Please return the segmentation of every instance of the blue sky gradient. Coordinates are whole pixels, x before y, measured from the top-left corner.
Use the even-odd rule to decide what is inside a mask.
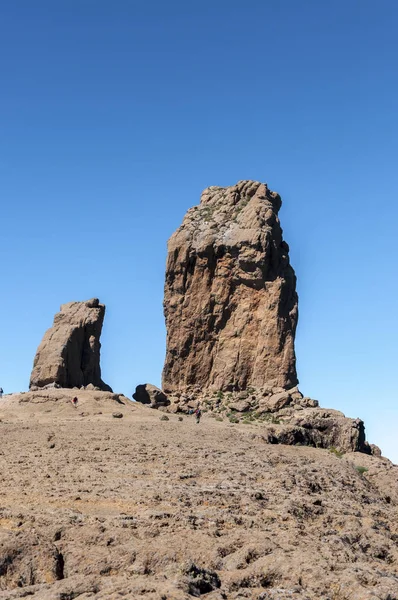
[[[102,341],[102,377],[116,390],[130,395],[136,384],[148,381],[159,385],[165,350],[165,333],[162,308],[166,242],[190,206],[198,203],[201,191],[209,185],[231,185],[244,178],[265,181],[282,196],[281,221],[298,279],[300,317],[297,338],[298,371],[303,392],[348,415],[365,419],[369,440],[380,445],[387,456],[398,462],[398,407],[396,386],[397,296],[397,171],[398,125],[397,38],[398,4],[393,0],[338,0],[328,3],[317,0],[180,1],[88,0],[21,0],[0,3],[1,94],[0,99],[0,222],[1,226],[0,385],[8,392],[27,389],[34,353],[60,304],[97,296],[108,306]]]

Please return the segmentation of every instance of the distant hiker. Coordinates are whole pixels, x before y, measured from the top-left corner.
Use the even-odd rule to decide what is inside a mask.
[[[200,407],[197,407],[194,414],[196,418],[196,423],[198,424],[200,423],[201,415],[201,411]]]
[[[76,397],[75,396],[72,400],[72,405],[76,408],[77,408],[78,402],[78,398]]]
[[[1,387],[0,389],[0,397],[1,399],[3,394],[3,390]]]

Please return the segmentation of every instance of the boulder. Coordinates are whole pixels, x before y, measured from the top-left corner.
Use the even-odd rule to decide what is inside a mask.
[[[308,444],[324,448],[335,448],[340,451],[345,452],[363,452],[367,454],[371,453],[370,445],[365,441],[365,428],[362,420],[349,418],[339,411],[329,409],[309,408],[302,411],[297,415],[289,420],[289,424],[294,427],[298,427],[306,431],[306,437]]]
[[[253,181],[241,181],[231,187],[210,187],[203,192],[200,204],[187,212],[182,224],[169,240],[164,301],[167,336],[167,345],[162,387],[168,394],[192,389],[237,391],[268,386],[283,390],[297,385],[294,339],[298,315],[298,303],[295,273],[289,262],[289,247],[283,239],[278,214],[281,204],[280,195],[269,190],[266,184]]]
[[[30,380],[30,389],[37,389],[46,387],[79,388],[92,384],[92,386],[105,391],[113,391],[101,380],[100,357],[100,338],[106,307],[95,298],[84,302],[72,302],[62,305],[59,313],[55,315],[53,325],[45,334],[36,354]]]
[[[170,405],[170,401],[167,397],[162,390],[151,384],[141,384],[136,387],[136,391],[133,395],[133,399],[140,403],[149,405],[153,408],[156,409],[160,407],[164,407]]]
[[[288,406],[292,403],[292,398],[289,392],[284,391],[270,396],[260,401],[259,412],[275,412],[280,410]]]
[[[309,397],[303,397],[299,402],[300,405],[304,407],[308,407],[315,408],[319,406],[319,402],[316,400]]]
[[[229,404],[229,408],[238,412],[246,412],[250,410],[251,408],[251,403],[247,400],[240,400],[236,402],[232,402]]]

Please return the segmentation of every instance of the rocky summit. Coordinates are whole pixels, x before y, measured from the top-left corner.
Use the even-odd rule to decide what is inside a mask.
[[[187,600],[200,597],[211,600],[398,600],[398,468],[382,455],[378,447],[366,441],[364,421],[319,406],[318,400],[304,396],[297,386],[294,343],[297,314],[296,281],[278,219],[281,197],[259,182],[243,181],[230,188],[209,187],[203,194],[200,205],[191,209],[169,243],[164,306],[167,329],[167,349],[162,390],[151,384],[137,385],[132,402],[122,394],[113,393],[100,377],[100,337],[105,308],[97,299],[63,305],[37,351],[29,392],[4,396],[0,403],[0,600],[93,600]]]
[[[253,181],[241,181],[232,187],[209,187],[202,194],[200,204],[188,210],[182,224],[169,240],[164,301],[167,335],[167,348],[163,376],[163,389],[167,392],[213,389],[222,391],[245,390],[251,386],[258,388],[265,386],[289,388],[297,384],[294,342],[298,313],[295,273],[289,262],[289,246],[283,239],[278,214],[281,204],[280,195],[269,190],[266,184]]]
[[[210,187],[203,192],[200,204],[188,210],[181,226],[169,240],[164,303],[167,332],[167,348],[163,376],[163,388],[169,402],[162,405],[171,413],[189,413],[200,405],[202,411],[211,413],[214,418],[249,424],[255,422],[262,423],[264,438],[271,444],[305,445],[321,448],[335,448],[340,452],[357,452],[380,454],[380,449],[366,442],[364,423],[359,419],[348,419],[339,411],[320,408],[317,400],[304,396],[298,388],[294,342],[298,315],[298,302],[295,273],[289,261],[289,247],[283,239],[278,214],[282,199],[263,182],[242,181],[231,187]],[[141,394],[136,394],[137,401],[149,403]]]
[[[53,385],[64,388],[81,387],[92,385],[102,390],[111,391],[111,388],[104,383],[101,378],[100,359],[100,338],[106,307],[95,298],[84,302],[72,302],[62,305],[59,313],[55,315],[53,325],[45,334],[36,354],[30,380],[30,390]]]

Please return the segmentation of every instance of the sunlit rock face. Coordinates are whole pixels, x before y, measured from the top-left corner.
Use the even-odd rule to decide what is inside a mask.
[[[53,325],[45,334],[36,354],[30,380],[30,389],[39,388],[53,384],[63,388],[82,387],[90,384],[102,390],[111,391],[111,388],[102,381],[100,365],[100,338],[105,312],[105,305],[99,303],[99,300],[95,298],[84,302],[72,302],[62,305],[59,313],[55,315]]]
[[[297,384],[294,342],[298,315],[298,302],[295,273],[289,262],[289,247],[283,239],[278,214],[281,204],[280,195],[269,190],[266,184],[253,181],[241,181],[231,187],[210,187],[203,192],[199,205],[188,210],[181,225],[169,240],[164,301],[164,308],[167,332],[167,348],[163,376],[163,389],[167,392],[194,390],[245,390],[252,386],[256,388],[271,386],[287,389]]]

